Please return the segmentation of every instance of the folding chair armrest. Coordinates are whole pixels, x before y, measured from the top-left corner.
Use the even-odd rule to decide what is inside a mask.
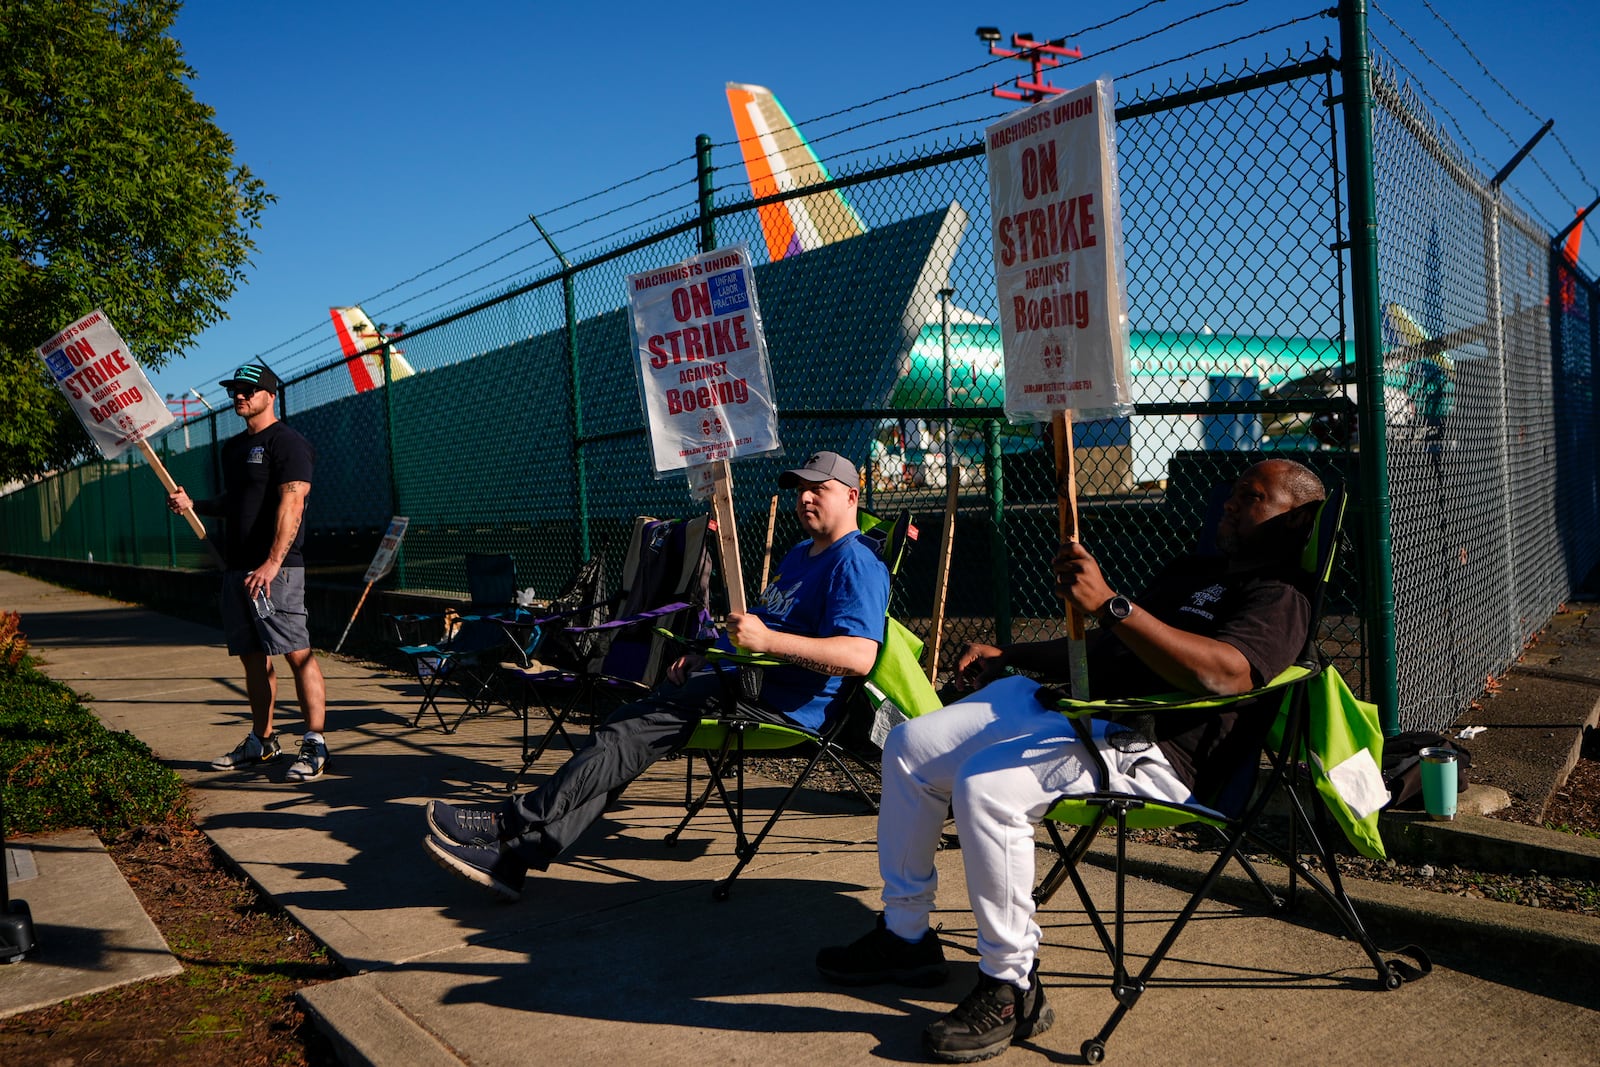
[[[384,613],[384,616],[391,624],[395,640],[403,644],[416,645],[430,643],[429,639],[423,637],[424,623],[437,622],[442,626],[449,617],[444,613]]]
[[[671,615],[684,610],[690,606],[686,601],[661,606],[633,615],[616,619],[589,627],[569,627],[567,632],[580,635],[619,629],[641,625],[662,617]]]
[[[736,666],[745,666],[766,668],[783,665],[786,661],[766,654],[752,653],[739,650],[729,651],[712,647],[705,655],[708,661],[730,664]]]
[[[1047,686],[1052,693],[1047,706],[1070,717],[1077,718],[1102,713],[1129,712],[1153,712],[1225,707],[1231,704],[1276,692],[1316,674],[1319,669],[1297,664],[1289,667],[1263,686],[1241,693],[1224,695],[1177,692],[1147,696],[1085,701],[1075,700]]]
[[[696,654],[711,662],[729,664],[734,666],[773,667],[783,665],[786,661],[769,655],[747,652],[736,649],[731,651],[716,647],[715,638],[684,638],[662,627],[656,627],[656,633],[687,653]]]

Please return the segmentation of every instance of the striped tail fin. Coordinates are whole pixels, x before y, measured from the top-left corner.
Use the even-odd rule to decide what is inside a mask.
[[[725,88],[753,196],[758,199],[831,181],[830,174],[775,96],[766,87],[729,82]],[[759,208],[759,216],[770,259],[774,260],[862,234],[867,230],[858,214],[837,189],[789,199]]]
[[[331,307],[330,312],[356,393],[363,392],[384,384],[383,361],[376,347],[380,340],[379,332],[359,306]],[[414,371],[399,348],[390,347],[389,354],[393,376],[396,380],[412,375]]]

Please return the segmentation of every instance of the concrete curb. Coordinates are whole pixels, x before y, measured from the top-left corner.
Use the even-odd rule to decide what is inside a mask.
[[[1481,816],[1462,815],[1451,821],[1434,821],[1419,813],[1398,813],[1382,817],[1381,831],[1391,856],[1409,863],[1449,864],[1480,871],[1528,872],[1600,882],[1600,840]]]
[[[316,1020],[320,1029],[335,1043],[340,1061],[349,1067],[379,1067],[402,1063],[412,1067],[461,1067],[463,1060],[393,1002],[383,996],[361,975],[300,990],[296,998]]]
[[[1570,974],[1593,974],[1600,966],[1600,918],[1487,900],[1464,898],[1410,887],[1348,878],[1342,883],[1379,947],[1417,943],[1438,963],[1467,968],[1484,955],[1535,970],[1561,969]],[[1126,847],[1129,873],[1187,887],[1197,886],[1214,861],[1213,854],[1132,842]],[[1235,864],[1220,877],[1215,895],[1232,902],[1260,903],[1260,893]],[[1312,889],[1304,889],[1299,896],[1306,915],[1329,927],[1339,922]],[[1287,890],[1287,870],[1275,865],[1257,864],[1257,871],[1276,892]],[[1103,841],[1090,850],[1086,860],[1106,869],[1115,865],[1111,843]],[[1584,1000],[1600,1005],[1600,989],[1589,993]]]

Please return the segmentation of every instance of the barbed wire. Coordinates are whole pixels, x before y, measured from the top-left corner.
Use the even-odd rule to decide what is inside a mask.
[[[1542,123],[1545,117],[1539,115],[1500,81],[1454,28],[1432,5],[1428,0],[1420,0],[1423,6],[1467,54],[1490,81],[1529,116]],[[1593,189],[1593,184],[1565,141],[1557,131],[1552,129],[1550,136],[1560,146],[1582,182]]]
[[[1314,19],[1327,17],[1326,11],[1319,11],[1310,14],[1293,18],[1273,26],[1199,49],[1182,56],[1152,64],[1120,74],[1118,78],[1130,78],[1186,60],[1197,58],[1201,55],[1248,41],[1257,37],[1265,36]]]
[[[1486,105],[1437,60],[1422,47],[1418,41],[1385,12],[1374,6],[1374,10],[1407,41],[1419,56],[1448,80],[1459,93],[1475,106],[1486,121],[1502,134],[1513,149],[1520,149],[1523,143],[1492,115]],[[1537,156],[1529,156],[1528,160],[1536,171],[1544,177],[1559,198],[1570,199]],[[1490,171],[1496,169],[1491,164]],[[1548,220],[1543,220],[1548,228]]]
[[[1444,117],[1455,130],[1457,136],[1451,139],[1452,146],[1458,150],[1469,154],[1479,165],[1485,177],[1494,172],[1494,164],[1476,148],[1457,116],[1430,91],[1424,81],[1406,65],[1393,48],[1389,47],[1379,35],[1369,31],[1369,37],[1377,54],[1394,69],[1404,74],[1407,80],[1406,85],[1425,100],[1433,112]]]
[[[845,134],[930,110],[990,95],[993,86],[981,88],[807,138],[807,143],[813,147]],[[1132,37],[1091,53],[1097,60],[1226,10],[1244,6],[1252,0],[1227,0],[1210,8],[1191,14],[1160,27]],[[1188,55],[1118,75],[1124,79],[1175,62],[1276,32],[1304,21],[1326,17],[1326,9],[1319,10],[1192,52]],[[833,112],[818,119],[806,120],[808,129],[819,121],[845,114],[863,107],[904,96],[912,92],[981,70],[999,61],[1008,61],[1008,57],[1001,57],[950,76],[893,94],[887,94],[865,104]],[[1129,13],[1058,39],[1077,39],[1114,25],[1153,6],[1157,0],[1153,0]],[[924,136],[928,129],[898,136],[867,147],[841,150],[842,154],[855,154]],[[773,172],[775,177],[809,166],[809,162],[795,164]],[[800,122],[768,132],[799,132]],[[750,138],[741,138],[720,145],[742,145]],[[950,128],[953,123],[931,128],[935,131]],[[1083,59],[1065,61],[1067,65],[1090,58],[1087,54]],[[988,122],[1002,112],[997,112],[982,121]]]

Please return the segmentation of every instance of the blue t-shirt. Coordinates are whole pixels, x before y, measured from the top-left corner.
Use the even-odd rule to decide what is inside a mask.
[[[777,571],[751,611],[773,630],[813,637],[856,636],[882,643],[888,606],[889,578],[886,567],[859,534],[853,531],[814,557],[810,555],[811,540],[802,541],[784,557]],[[843,677],[826,675],[793,664],[766,668],[761,691],[761,700],[808,728],[819,729],[831,711]]]

